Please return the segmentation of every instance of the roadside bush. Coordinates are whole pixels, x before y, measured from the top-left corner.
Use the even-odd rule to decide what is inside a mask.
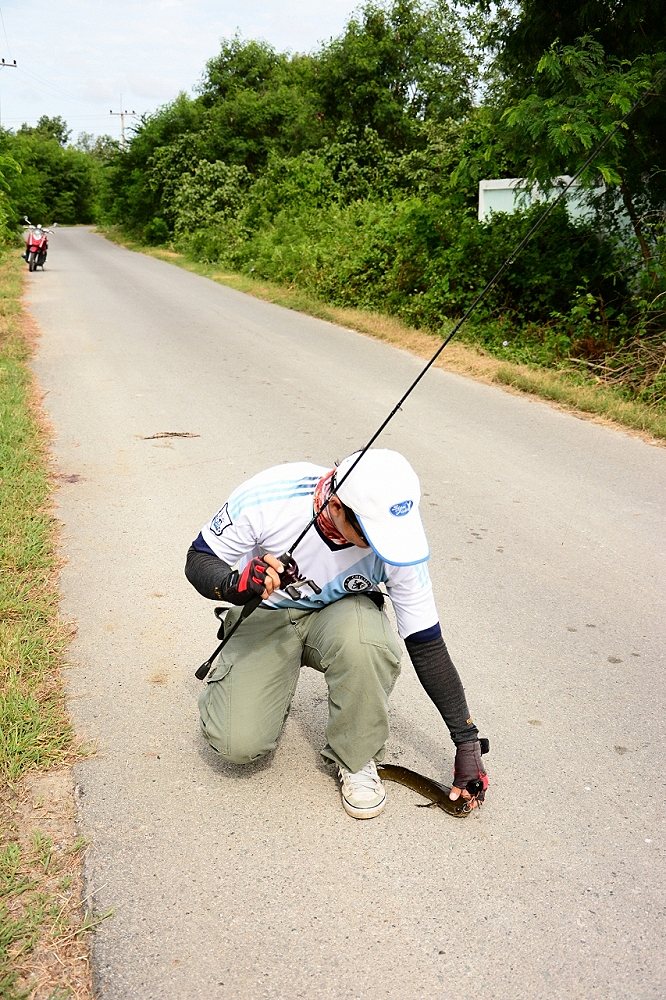
[[[278,215],[287,210],[294,215],[302,214],[306,210],[318,209],[322,210],[338,200],[338,193],[330,168],[320,155],[307,151],[297,156],[288,157],[270,153],[267,166],[248,191],[243,207],[243,220],[249,229],[254,230],[269,226]]]
[[[407,198],[397,202],[368,200],[321,208],[293,203],[252,234],[225,259],[270,280],[299,286],[335,304],[382,310],[399,315],[413,325],[438,329],[447,321],[462,315],[532,227],[542,211],[539,207],[517,215],[498,215],[484,225],[473,217],[450,212],[441,196],[425,198]],[[509,327],[514,343],[517,337],[530,354],[543,359],[562,357],[576,344],[591,353],[609,344],[620,333],[628,296],[628,280],[619,263],[619,248],[609,239],[602,239],[591,225],[570,221],[564,208],[555,210],[486,296],[473,317],[491,323],[482,339],[491,351],[504,342]]]
[[[492,318],[508,313],[518,325],[549,321],[553,314],[566,314],[576,300],[579,288],[582,284],[597,301],[616,309],[624,304],[627,292],[626,281],[621,274],[615,246],[610,240],[603,239],[591,225],[570,220],[564,207],[560,205],[545,221],[541,227],[504,271],[484,300],[477,315]],[[449,216],[447,220],[448,232],[440,251],[432,257],[424,277],[433,311],[455,317],[466,310],[504,262],[509,259],[544,211],[538,206],[522,213],[494,215],[486,224],[468,216],[462,218],[458,224]]]
[[[245,250],[245,269],[270,280],[296,285],[335,304],[375,308],[384,301],[387,288],[383,278],[389,271],[391,248],[387,241],[388,221],[394,210],[391,205],[367,201],[344,206],[334,203],[324,209],[308,208],[281,211],[269,226],[251,235]]]
[[[244,256],[243,249],[246,242],[247,233],[239,219],[218,215],[210,218],[205,226],[179,236],[176,246],[180,251],[186,253],[196,260],[209,264],[220,264],[230,268],[243,270]]]
[[[174,233],[178,246],[183,238],[186,244],[192,234],[200,230],[210,230],[211,241],[215,236],[214,229],[223,222],[238,215],[251,179],[245,167],[218,162],[212,163],[204,161],[198,164],[192,174],[183,175],[174,195]]]
[[[156,217],[149,222],[144,230],[144,238],[149,245],[154,246],[166,243],[170,237],[170,232],[167,224],[164,219],[160,217]]]

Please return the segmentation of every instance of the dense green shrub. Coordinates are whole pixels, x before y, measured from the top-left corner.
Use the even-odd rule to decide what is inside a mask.
[[[200,161],[192,173],[183,174],[175,192],[173,205],[174,217],[174,231],[177,240],[196,230],[215,225],[222,221],[237,216],[242,204],[244,191],[249,187],[250,176],[243,166],[228,165],[222,162]]]
[[[425,278],[434,311],[440,310],[445,315],[457,315],[466,310],[505,261],[511,261],[485,298],[477,315],[493,316],[508,314],[519,323],[545,322],[555,313],[565,313],[574,304],[579,286],[585,286],[595,299],[615,308],[624,304],[627,291],[626,282],[619,269],[618,252],[614,241],[603,237],[593,223],[572,222],[561,204],[548,217],[515,258],[514,253],[542,215],[544,209],[538,206],[512,215],[497,214],[484,224],[468,216],[457,221],[447,215],[447,234],[440,250],[432,256]],[[442,225],[437,219],[432,224]]]
[[[163,244],[167,242],[170,236],[170,230],[165,220],[158,216],[149,221],[144,230],[144,238],[148,244],[154,246]]]
[[[382,310],[399,315],[415,325],[438,329],[467,310],[506,259],[510,258],[543,210],[536,208],[512,216],[498,215],[484,225],[471,216],[450,212],[443,197],[433,195],[426,199],[406,198],[398,202],[369,200],[323,206],[293,202],[253,231],[244,216],[247,238],[239,238],[222,248],[222,261],[271,280],[296,285],[334,303]],[[542,356],[559,356],[579,341],[597,338],[605,346],[619,329],[628,304],[628,279],[620,264],[621,249],[610,239],[603,239],[593,225],[570,221],[563,206],[553,212],[475,310],[475,320],[493,320],[484,339],[490,348],[511,329],[514,342],[518,331],[527,344],[539,339],[539,327],[544,327]]]

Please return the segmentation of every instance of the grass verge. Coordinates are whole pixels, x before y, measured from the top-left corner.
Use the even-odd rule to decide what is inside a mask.
[[[50,502],[51,484],[48,466],[48,436],[28,364],[35,340],[21,305],[23,266],[14,253],[0,258],[0,996],[5,1000],[75,997],[79,1000],[90,996],[85,917],[81,907],[81,855],[84,845],[76,840],[71,774],[68,769],[75,752],[60,670],[72,630],[59,619],[57,533]]]
[[[436,363],[438,367],[546,400],[581,417],[612,425],[640,436],[652,444],[666,443],[666,414],[664,410],[627,399],[620,390],[604,385],[591,377],[584,379],[580,374],[508,362],[455,339],[446,348]],[[293,286],[285,287],[242,274],[227,272],[216,265],[193,261],[184,255],[161,247],[149,247],[136,242],[114,228],[100,229],[109,238],[129,248],[176,265],[258,298],[341,325],[392,344],[425,359],[432,357],[441,341],[439,334],[411,328],[396,318],[374,312],[332,306]]]

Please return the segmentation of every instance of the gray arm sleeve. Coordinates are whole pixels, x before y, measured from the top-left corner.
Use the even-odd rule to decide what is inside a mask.
[[[456,668],[451,659],[442,637],[422,643],[414,642],[407,638],[405,644],[418,678],[426,692],[440,713],[449,730],[452,739],[455,745],[478,740],[478,730],[471,719],[463,686]]]
[[[191,545],[188,551],[185,568],[185,575],[194,588],[204,597],[213,600],[221,600],[229,578],[232,573],[231,567],[222,560],[212,553],[200,552]]]

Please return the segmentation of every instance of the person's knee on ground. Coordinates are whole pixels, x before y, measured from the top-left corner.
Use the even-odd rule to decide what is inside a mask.
[[[261,734],[243,733],[232,739],[227,732],[217,732],[201,718],[201,729],[205,739],[214,751],[227,762],[241,765],[255,762],[275,750],[275,743],[268,745],[266,740],[261,738]]]

